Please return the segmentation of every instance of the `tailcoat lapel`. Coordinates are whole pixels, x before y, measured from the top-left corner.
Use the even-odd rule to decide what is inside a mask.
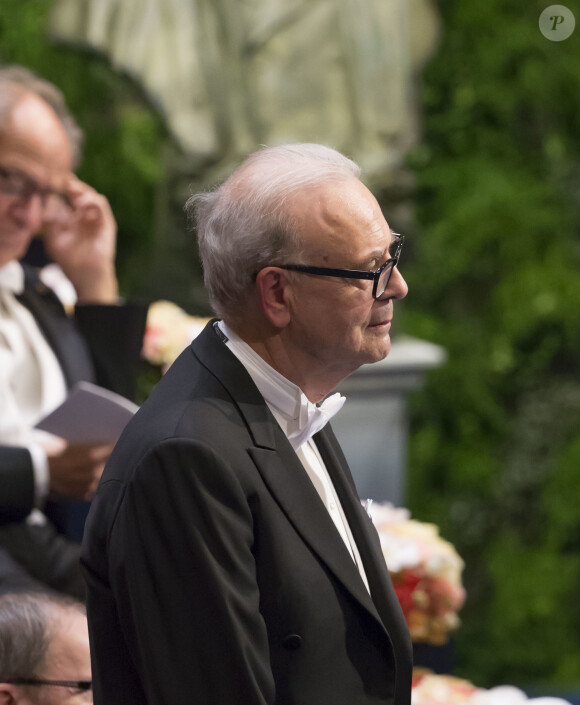
[[[359,603],[380,622],[380,616],[362,580],[359,572],[353,560],[313,485],[284,434],[280,431],[280,442],[277,448],[250,448],[249,452],[270,491],[302,539]]]
[[[25,288],[23,293],[17,297],[20,302],[31,311],[38,325],[47,341],[53,350],[60,364],[68,387],[80,380],[94,381],[94,372],[90,354],[84,340],[75,329],[74,323],[65,313],[60,302],[54,293],[41,281],[33,270],[28,267],[24,267],[25,277]]]
[[[197,357],[220,382],[232,398],[247,426],[253,441],[248,451],[268,488],[289,520],[311,549],[360,604],[385,628],[385,622],[381,617],[362,580],[359,572],[320,498],[295,452],[274,418],[244,367],[218,338],[211,323],[194,342],[192,348]],[[347,505],[352,506],[358,502],[353,484],[349,489]],[[329,450],[323,445],[325,463],[337,466],[337,460],[329,455]],[[354,534],[358,544],[363,536],[357,527],[358,537]],[[348,520],[355,513],[349,508],[347,515]],[[369,572],[376,572],[376,564]],[[368,558],[365,563],[373,563]],[[368,541],[366,534],[363,540]]]
[[[386,628],[393,645],[398,644],[404,652],[411,653],[412,649],[407,625],[387,570],[377,532],[370,518],[362,506],[353,480],[344,455],[329,424],[315,436],[316,444],[330,474],[361,557],[374,603]],[[401,653],[401,650],[394,649],[395,653]]]

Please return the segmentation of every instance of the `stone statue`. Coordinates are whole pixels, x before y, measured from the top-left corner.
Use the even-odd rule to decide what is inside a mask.
[[[273,144],[285,141],[315,141],[330,144],[360,162],[370,181],[396,168],[418,135],[418,119],[413,97],[414,77],[435,47],[439,23],[431,0],[54,0],[50,32],[58,40],[91,46],[107,55],[114,66],[139,80],[165,115],[170,128],[187,155],[199,164],[232,164],[261,144]]]

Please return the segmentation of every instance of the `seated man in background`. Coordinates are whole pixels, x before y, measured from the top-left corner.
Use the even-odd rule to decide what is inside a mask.
[[[63,401],[69,388],[79,380],[94,381],[128,397],[133,394],[146,314],[145,306],[119,303],[115,265],[116,223],[106,198],[75,177],[72,170],[78,162],[81,133],[70,114],[58,89],[18,66],[0,69],[0,592],[48,587],[83,599],[84,589],[78,563],[80,548],[57,534],[54,528],[39,511],[47,497],[90,500],[112,445],[69,444],[34,429],[37,422]],[[59,266],[75,288],[77,299],[74,315],[68,316],[55,294],[41,282],[35,270],[19,263],[36,233],[42,233],[47,254]]]
[[[31,593],[14,595],[0,595],[0,704],[5,705],[65,705],[77,703],[92,703],[90,654],[86,616],[82,605],[71,600]]]

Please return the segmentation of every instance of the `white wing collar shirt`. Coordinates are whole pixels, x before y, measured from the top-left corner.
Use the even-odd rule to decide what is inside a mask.
[[[24,290],[24,273],[21,265],[14,260],[0,268],[0,444],[26,446],[31,454],[34,466],[37,503],[46,494],[48,487],[48,466],[45,452],[41,445],[49,442],[48,434],[34,429],[34,425],[45,415],[58,406],[66,397],[66,383],[56,356],[46,341],[29,310],[18,301],[16,296]]]
[[[332,395],[319,405],[310,402],[298,386],[291,382],[269,365],[246,343],[221,320],[214,325],[219,329],[220,336],[226,345],[244,366],[259,390],[269,408],[297,454],[328,512],[358,569],[365,586],[369,590],[368,582],[357,547],[331,479],[317,448],[313,438],[342,407],[346,399],[338,393]]]

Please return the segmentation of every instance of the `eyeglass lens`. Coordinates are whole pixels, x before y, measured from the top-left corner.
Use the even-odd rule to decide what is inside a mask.
[[[43,188],[33,180],[22,174],[9,171],[0,167],[0,191],[8,195],[14,196],[27,202],[35,195],[38,195],[44,208],[70,208],[70,202],[66,194]]]
[[[393,262],[389,262],[380,273],[377,283],[375,295],[375,298],[378,298],[383,295],[388,285],[393,268],[394,264]]]
[[[392,243],[389,249],[390,257],[394,259],[395,261],[388,262],[380,274],[375,288],[374,297],[379,298],[383,295],[388,286],[393,269],[398,262],[404,239],[404,237],[396,234],[396,238]]]

